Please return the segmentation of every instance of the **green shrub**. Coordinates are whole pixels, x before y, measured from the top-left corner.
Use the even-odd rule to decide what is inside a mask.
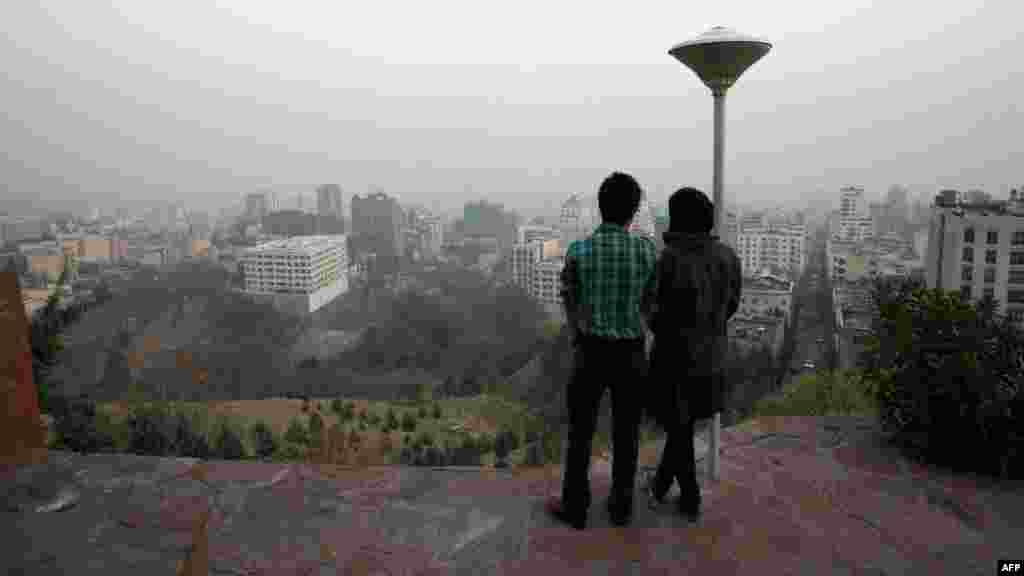
[[[130,451],[136,454],[155,456],[166,456],[173,455],[175,432],[174,422],[166,409],[161,405],[140,406],[128,417],[128,424],[130,431]]]
[[[303,445],[291,442],[286,440],[279,445],[278,450],[274,455],[275,459],[283,461],[292,461],[303,458],[304,450]]]
[[[781,393],[763,398],[756,404],[755,411],[756,416],[777,416],[788,415],[797,416],[860,415],[873,416],[876,412],[876,403],[871,395],[872,387],[859,371],[847,372],[822,372],[804,375],[784,387]]]
[[[426,406],[420,406],[418,409],[417,414],[420,419],[424,419],[428,417],[428,414]]]
[[[386,427],[392,430],[397,430],[399,427],[399,421],[393,407],[389,407],[387,412],[386,421]]]
[[[434,443],[434,438],[427,430],[422,431],[417,439],[417,443],[419,446],[426,447],[432,446]]]
[[[344,404],[340,398],[336,398],[331,401],[330,408],[332,412],[339,415],[343,412],[344,408]]]
[[[293,418],[290,422],[284,436],[285,440],[290,443],[305,446],[309,446],[309,431],[298,419]]]
[[[992,302],[969,303],[956,293],[928,290],[912,284],[877,282],[874,291],[881,317],[861,360],[879,405],[879,417],[884,430],[901,446],[930,462],[960,470],[1018,478],[1024,475],[1024,390],[1020,360],[1024,355],[1024,333],[1001,317]]]
[[[435,403],[433,407],[433,415],[434,419],[438,419],[442,418],[443,414],[441,406],[439,404]]]
[[[308,427],[310,444],[314,446],[319,446],[321,442],[322,434],[324,426],[323,420],[319,414],[314,412],[310,417]]]
[[[51,415],[54,419],[54,426],[56,435],[55,444],[58,448],[84,453],[111,452],[115,446],[114,437],[98,425],[103,416],[98,415],[94,402],[82,399],[68,399],[63,397],[53,396],[51,400]]]
[[[174,417],[175,421],[174,443],[173,452],[180,457],[201,458],[209,458],[211,454],[211,449],[206,437],[198,428],[195,421],[183,412],[179,411]]]
[[[401,422],[401,429],[405,432],[415,432],[417,425],[417,421],[415,416],[410,412],[405,412],[402,417]]]
[[[239,460],[245,458],[246,452],[239,433],[235,429],[227,419],[221,421],[218,427],[214,447],[214,456],[226,460]]]
[[[253,423],[250,429],[250,433],[255,453],[258,458],[271,458],[278,450],[278,442],[273,432],[267,424],[261,421]]]

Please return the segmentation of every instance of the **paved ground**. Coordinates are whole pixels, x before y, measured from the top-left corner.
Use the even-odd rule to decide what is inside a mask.
[[[117,455],[84,456],[53,451],[49,464],[36,469],[7,470],[2,480],[6,497],[0,515],[8,574],[173,574],[186,555],[209,559],[207,574],[241,575],[410,574],[730,574],[753,570],[760,574],[991,574],[997,558],[1024,556],[1024,489],[921,468],[892,455],[874,439],[867,424],[853,419],[770,418],[723,432],[722,478],[717,482],[704,481],[705,516],[694,526],[665,510],[650,511],[638,495],[635,521],[629,529],[611,529],[600,504],[609,489],[608,463],[596,462],[592,472],[595,500],[589,531],[577,532],[554,524],[541,510],[544,496],[558,491],[558,469],[505,472],[423,468],[327,469],[304,465],[202,462]],[[206,545],[193,543],[192,529],[201,509],[211,510]]]

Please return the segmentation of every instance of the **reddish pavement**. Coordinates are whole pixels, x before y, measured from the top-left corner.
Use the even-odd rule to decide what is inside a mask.
[[[594,503],[587,532],[579,532],[557,525],[542,513],[542,498],[558,490],[558,469],[496,471],[408,468],[344,469],[294,465],[182,461],[121,455],[78,455],[54,452],[48,468],[6,477],[3,525],[15,527],[7,549],[20,552],[7,573],[173,574],[189,555],[196,574],[531,574],[736,574],[753,570],[760,574],[991,574],[997,558],[1024,556],[1024,490],[1017,484],[947,474],[906,461],[880,443],[869,424],[855,419],[772,418],[724,431],[720,482],[703,481],[705,516],[694,526],[672,514],[670,505],[651,512],[638,494],[634,523],[628,528],[611,528],[600,505],[609,488],[607,465],[593,468]],[[78,499],[58,512],[36,511],[60,489],[72,487]],[[205,545],[195,545],[195,520],[201,510],[211,510]]]

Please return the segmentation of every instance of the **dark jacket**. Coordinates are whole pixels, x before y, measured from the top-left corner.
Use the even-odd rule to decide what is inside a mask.
[[[651,375],[655,405],[668,411],[654,414],[657,419],[681,417],[707,418],[723,410],[724,382],[723,376],[727,342],[726,323],[739,308],[742,280],[740,262],[734,251],[715,237],[668,232],[664,234],[665,246],[658,261],[657,300],[651,327],[654,337],[654,345],[651,356]]]

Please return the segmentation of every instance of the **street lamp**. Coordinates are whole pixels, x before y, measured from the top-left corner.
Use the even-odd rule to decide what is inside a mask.
[[[766,54],[771,48],[771,44],[763,40],[738,33],[726,27],[714,27],[695,39],[679,44],[669,50],[669,54],[691,69],[711,91],[714,99],[714,135],[713,178],[714,232],[717,236],[722,237],[724,197],[724,121],[725,95],[743,73]],[[719,478],[720,414],[716,413],[713,418],[709,450],[708,471],[713,479]]]

